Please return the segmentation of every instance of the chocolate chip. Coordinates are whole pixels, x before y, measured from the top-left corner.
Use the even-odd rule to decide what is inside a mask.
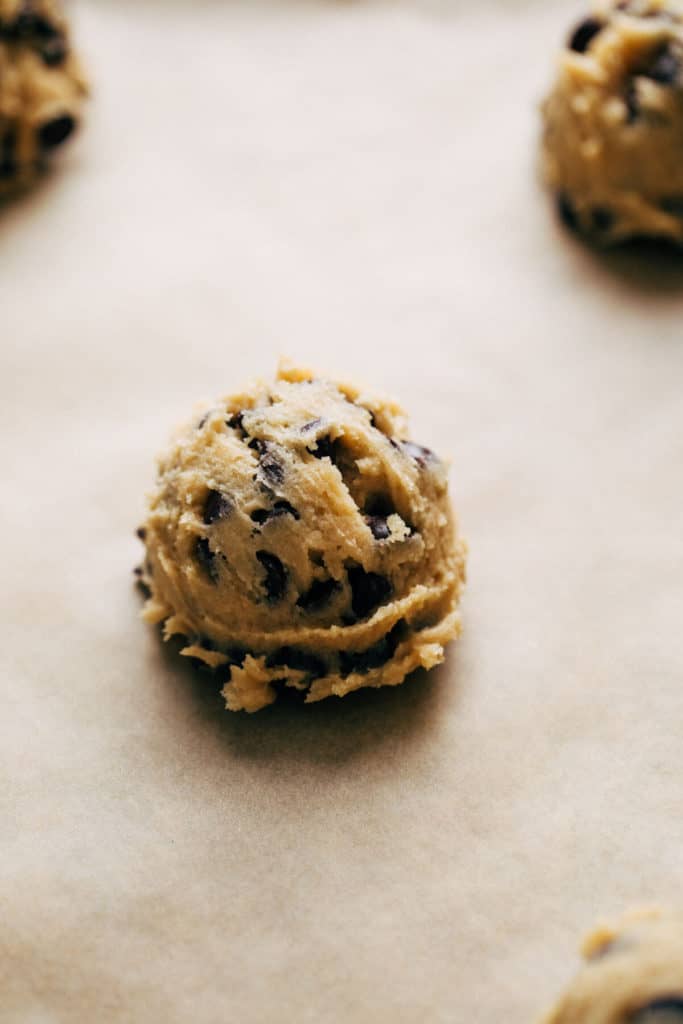
[[[33,36],[43,39],[52,38],[61,34],[57,26],[48,18],[37,10],[33,0],[24,0],[19,9],[14,21],[13,28],[16,35],[24,37]]]
[[[63,64],[68,54],[68,45],[66,39],[61,35],[56,35],[51,38],[45,40],[39,47],[39,51],[45,65],[49,67],[57,67]]]
[[[374,538],[379,541],[388,539],[392,535],[386,518],[381,516],[366,516],[365,520],[372,533]]]
[[[275,502],[273,508],[275,515],[280,515],[287,514],[292,516],[296,521],[300,520],[300,515],[296,509],[286,500],[282,499]]]
[[[624,98],[627,111],[627,123],[632,124],[640,117],[640,106],[636,84],[634,79],[630,79],[626,87]]]
[[[563,224],[569,229],[574,231],[578,229],[578,219],[573,204],[565,192],[559,192],[556,198],[558,216]]]
[[[339,588],[339,583],[330,577],[329,579],[323,580],[315,580],[307,591],[300,596],[296,603],[298,607],[305,611],[309,611],[319,609],[329,601],[332,596]]]
[[[300,516],[296,509],[286,500],[282,499],[275,502],[272,508],[268,509],[258,509],[251,513],[250,519],[260,525],[263,525],[271,520],[284,515],[291,515],[295,520],[299,520]]]
[[[140,567],[136,567],[133,571],[135,577],[135,582],[145,596],[147,597],[151,596],[151,590],[143,575],[143,569]]]
[[[273,554],[264,550],[256,551],[256,557],[265,570],[266,574],[263,583],[269,602],[277,602],[284,596],[287,586],[288,573],[281,560]]]
[[[391,500],[384,494],[378,493],[369,496],[365,502],[364,507],[364,512],[366,516],[372,517],[376,516],[386,518],[395,512],[394,506]]]
[[[428,462],[436,460],[436,457],[433,452],[429,449],[409,441],[402,441],[402,449],[422,468],[426,468]]]
[[[317,459],[328,458],[334,463],[335,461],[335,449],[336,441],[331,440],[329,436],[318,438],[315,449],[306,449]]]
[[[73,116],[65,113],[41,125],[38,129],[37,133],[39,145],[42,150],[48,150],[56,148],[64,142],[72,133],[76,126],[76,122]]]
[[[683,1021],[683,997],[674,995],[659,998],[638,1009],[633,1015],[628,1018],[628,1024],[673,1024],[674,1019]]]
[[[268,656],[266,663],[268,667],[286,666],[296,671],[308,673],[311,677],[318,678],[326,675],[326,666],[322,660],[300,649],[289,647],[282,647]]]
[[[305,423],[300,429],[301,433],[305,434],[309,433],[318,428],[325,422],[322,418],[318,418]]]
[[[16,174],[18,169],[17,163],[11,159],[2,159],[0,162],[0,180],[5,180],[13,178]]]
[[[581,22],[573,31],[568,42],[568,48],[578,53],[585,53],[593,39],[599,34],[604,27],[604,22],[598,19],[592,17],[588,17]]]
[[[215,651],[216,647],[215,643],[209,638],[203,635],[199,635],[194,638],[193,644],[202,648],[208,651]]]
[[[613,227],[615,220],[613,212],[609,209],[605,207],[594,207],[591,211],[591,217],[592,229],[598,233],[604,233],[608,231]]]
[[[243,440],[247,435],[243,425],[244,412],[242,411],[230,416],[226,421],[226,425],[230,428],[237,431],[242,436]]]
[[[348,569],[348,576],[352,597],[352,610],[355,617],[360,620],[372,614],[392,592],[392,586],[387,578],[376,573],[366,571],[360,567]]]
[[[145,527],[139,527],[136,531],[136,536],[142,541],[146,540],[146,535],[147,531],[146,531]]]
[[[19,7],[12,26],[13,32],[18,36],[23,36],[32,34],[34,20],[36,17],[33,0],[24,0]]]
[[[216,563],[216,556],[210,547],[208,539],[199,537],[195,545],[195,557],[201,566],[210,578],[213,583],[217,583],[219,578],[218,566]]]
[[[681,66],[679,57],[668,44],[659,51],[651,65],[647,69],[642,72],[642,75],[662,85],[672,85],[678,77]]]
[[[379,641],[370,647],[362,651],[340,651],[340,668],[343,675],[348,675],[352,673],[358,673],[363,674],[382,666],[393,657],[406,625],[401,621],[394,626],[392,630]]]
[[[268,441],[253,439],[248,446],[259,452],[259,475],[267,485],[278,486],[285,480],[285,466],[281,457],[278,453],[278,446]]]
[[[15,155],[17,139],[15,130],[9,130],[2,138],[0,142],[0,179],[6,179],[11,178],[16,174],[18,167]]]
[[[224,494],[216,490],[211,489],[208,493],[204,506],[203,521],[206,525],[210,525],[217,521],[228,517],[233,509],[232,501]]]
[[[662,210],[670,215],[683,218],[683,195],[673,196],[663,198],[659,204]]]

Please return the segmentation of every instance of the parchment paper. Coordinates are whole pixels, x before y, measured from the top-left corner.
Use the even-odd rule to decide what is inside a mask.
[[[85,0],[71,8],[95,86],[86,127],[48,183],[0,214],[2,529],[0,1016],[4,1024],[59,1022],[510,1022],[531,1022],[572,974],[578,937],[597,918],[646,901],[683,903],[682,670],[683,264],[654,250],[597,256],[559,230],[535,179],[536,106],[551,76],[556,47],[581,7],[547,0],[462,2]],[[186,665],[142,622],[131,573],[140,551],[133,534],[165,435],[196,403],[273,371],[280,353],[393,393],[409,407],[415,439],[453,456],[453,494],[471,549],[464,635],[441,668],[402,686],[307,708],[276,707],[253,717],[227,714],[212,682]]]

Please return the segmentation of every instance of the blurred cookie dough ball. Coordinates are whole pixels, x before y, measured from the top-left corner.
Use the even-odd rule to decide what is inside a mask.
[[[86,85],[80,66],[71,46],[69,28],[61,7],[53,0],[0,0],[0,197],[25,187],[44,169],[54,153],[73,133],[79,122]]]
[[[448,491],[447,467],[435,453],[409,440],[404,415],[396,403],[298,368],[285,367],[272,382],[259,382],[214,404],[180,431],[159,461],[159,473],[141,535],[147,550],[141,577],[151,593],[143,616],[152,623],[163,622],[165,635],[181,634],[186,641],[183,653],[225,673],[224,695],[229,709],[255,711],[273,702],[283,690],[296,691],[310,702],[362,688],[398,684],[417,667],[430,668],[443,660],[444,646],[460,632],[459,601],[464,582],[465,547],[457,532]]]
[[[583,948],[584,965],[555,1008],[543,1020],[542,1024],[683,1024],[683,914],[651,910],[628,913],[615,924],[598,928],[585,940]]]
[[[557,197],[560,214],[566,223],[601,244],[611,244],[633,237],[656,237],[683,243],[683,4],[678,0],[624,0],[610,4],[598,4],[590,15],[574,27],[561,54],[556,82],[543,107],[542,167],[545,180]]]

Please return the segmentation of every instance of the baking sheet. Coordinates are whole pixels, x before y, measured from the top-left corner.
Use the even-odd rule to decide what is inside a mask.
[[[551,75],[554,48],[581,7],[547,0],[460,2],[84,0],[71,8],[95,86],[86,128],[49,182],[0,217],[3,634],[0,733],[0,1017],[4,1024],[87,1021],[527,1022],[533,1020],[573,971],[577,938],[595,917],[652,900],[680,903],[683,879],[680,756],[682,621],[683,265],[655,250],[598,257],[558,230],[534,178],[537,103]],[[393,393],[408,406],[415,438],[453,456],[453,493],[471,552],[464,635],[442,667],[405,685],[306,708],[274,707],[254,717],[225,713],[215,685],[180,661],[142,622],[130,572],[140,552],[134,536],[158,447],[195,402],[272,372],[281,353]]]

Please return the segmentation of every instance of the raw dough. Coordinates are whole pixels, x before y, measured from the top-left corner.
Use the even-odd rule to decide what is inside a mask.
[[[31,182],[46,165],[49,158],[77,127],[86,86],[79,64],[71,49],[68,25],[60,8],[54,0],[0,0],[0,196],[22,188]]]
[[[544,105],[543,168],[546,180],[555,193],[563,220],[604,245],[637,236],[662,237],[677,243],[683,242],[683,5],[680,0],[634,0],[596,6],[594,14],[575,27],[560,58],[559,73],[553,90]]]
[[[461,631],[458,603],[464,581],[465,545],[456,535],[447,486],[447,467],[430,451],[406,440],[406,420],[398,405],[292,367],[282,367],[274,384],[259,383],[214,405],[180,431],[160,461],[158,481],[141,534],[148,552],[140,577],[151,593],[143,614],[150,623],[164,622],[165,637],[181,633],[187,641],[182,653],[226,672],[225,698],[229,709],[255,711],[273,702],[284,686],[300,692],[310,702],[367,686],[396,685],[418,666],[430,668],[443,660],[444,645]]]
[[[543,1024],[683,1024],[683,915],[652,910],[627,913],[615,926],[602,926],[587,937],[582,950],[586,963],[555,1009],[544,1019]]]

